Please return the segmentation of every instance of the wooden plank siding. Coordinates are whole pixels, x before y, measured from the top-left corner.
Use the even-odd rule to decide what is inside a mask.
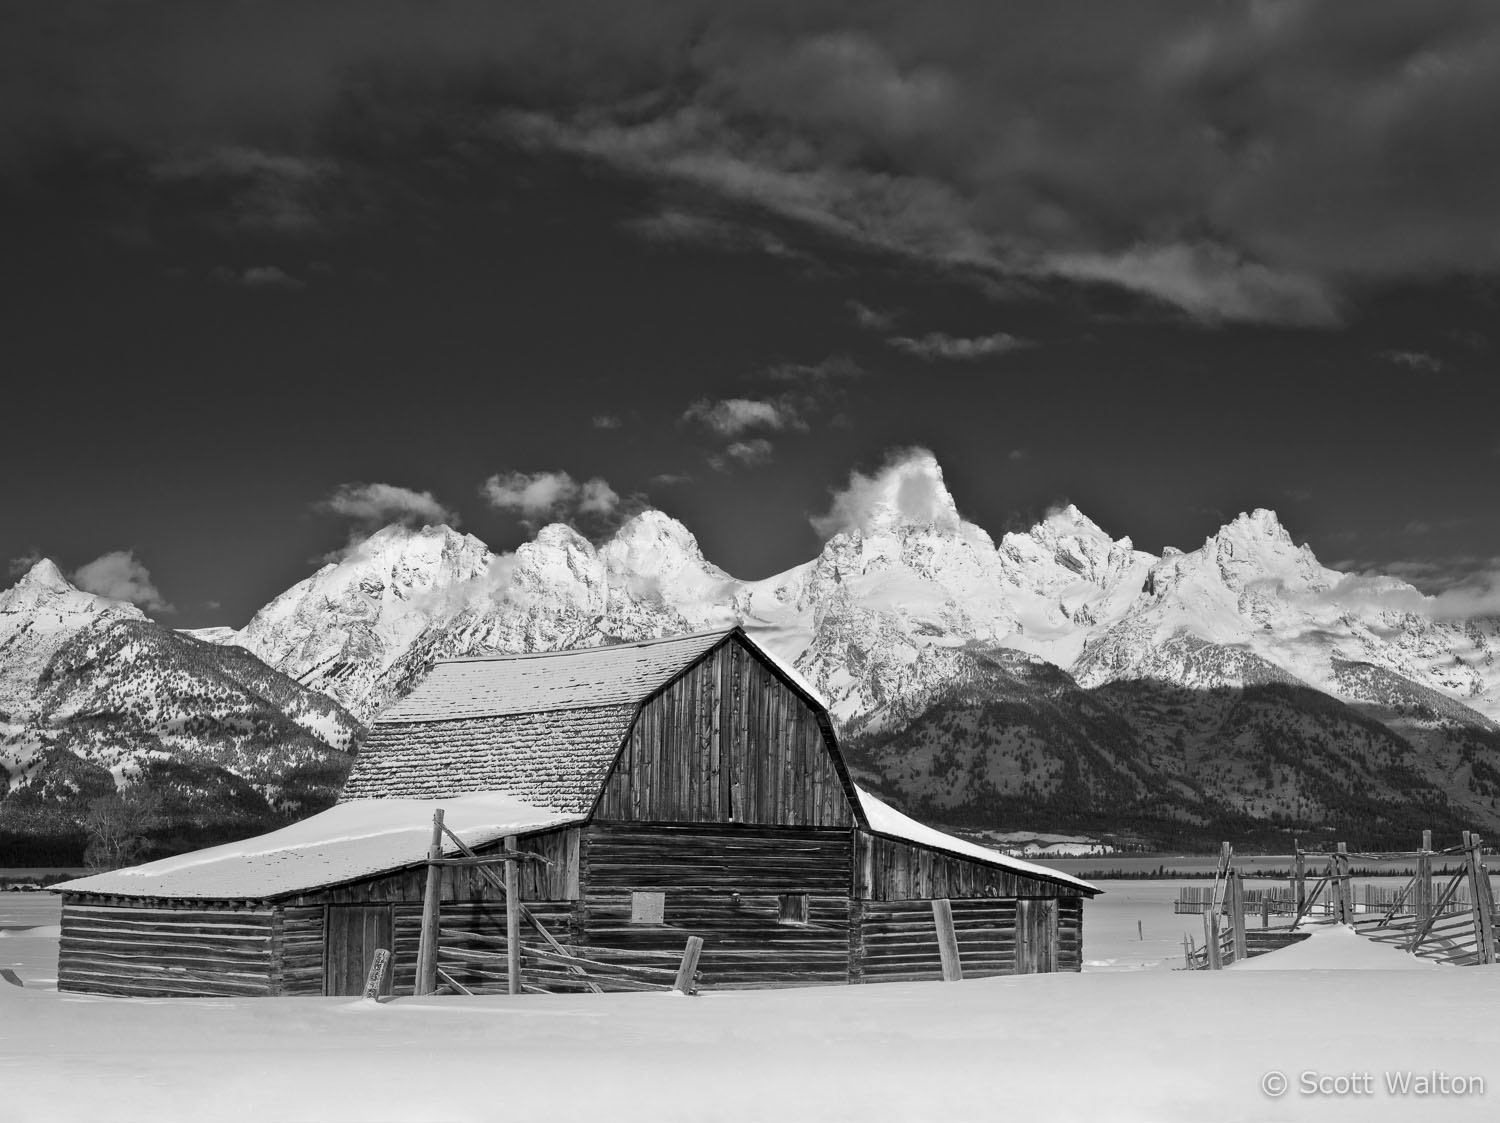
[[[854,891],[857,896],[874,901],[986,898],[1053,897],[1076,897],[1079,891],[1071,886],[1039,879],[903,841],[893,840],[858,830],[856,840]]]
[[[521,837],[518,841],[520,851],[541,854],[550,864],[524,862],[519,872],[522,901],[573,900],[579,896],[579,862],[580,828],[573,827]],[[291,906],[421,902],[428,872],[424,863],[383,875],[286,897],[282,903]],[[503,901],[503,894],[475,867],[441,866],[441,900],[446,901]],[[503,840],[494,843],[474,848],[481,857],[503,850]],[[491,871],[499,872],[499,866],[490,866]]]
[[[1081,933],[1082,903],[1080,898],[970,899],[953,899],[951,903],[964,978],[1039,972],[1081,970]],[[858,982],[939,980],[943,976],[931,901],[864,902],[860,935],[862,975]]]
[[[588,946],[680,953],[691,934],[706,940],[698,966],[704,989],[847,982],[851,931],[848,888],[852,837],[848,830],[772,827],[733,824],[705,825],[596,822],[584,829],[583,852],[586,877],[580,918]],[[665,899],[662,925],[632,923],[631,892],[664,892]],[[782,923],[783,895],[807,896],[807,923]]]
[[[832,730],[821,716],[772,669],[734,637],[705,655],[644,705],[604,786],[594,813],[596,818],[613,821],[754,823],[793,826],[850,826],[854,821],[840,759],[832,749]]]
[[[273,911],[270,907],[249,909],[159,905],[136,907],[70,902],[65,894],[61,928],[58,988],[62,991],[139,996],[258,996],[273,994]]]

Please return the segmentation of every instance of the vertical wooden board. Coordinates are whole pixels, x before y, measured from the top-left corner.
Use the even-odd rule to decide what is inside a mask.
[[[706,817],[716,821],[722,821],[728,817],[725,781],[723,769],[723,755],[725,728],[725,716],[728,698],[726,669],[729,664],[733,644],[724,644],[717,649],[713,656],[714,684],[710,749],[710,774],[709,805]]]

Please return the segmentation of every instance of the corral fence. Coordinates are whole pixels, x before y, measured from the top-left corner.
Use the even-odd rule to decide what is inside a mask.
[[[1419,851],[1354,855],[1340,842],[1334,852],[1295,851],[1294,871],[1289,886],[1247,890],[1234,864],[1232,845],[1224,843],[1212,888],[1192,887],[1181,889],[1174,911],[1204,915],[1204,939],[1201,948],[1192,936],[1183,937],[1186,968],[1216,970],[1240,959],[1280,947],[1306,936],[1298,929],[1309,916],[1319,916],[1352,926],[1372,939],[1397,945],[1412,953],[1455,965],[1496,963],[1493,890],[1483,858],[1482,839],[1472,832],[1463,832],[1461,845],[1434,851],[1431,831],[1424,831]],[[1414,860],[1416,872],[1400,889],[1365,884],[1358,894],[1352,881],[1351,865],[1353,858],[1381,862],[1397,859]],[[1438,859],[1459,859],[1456,870],[1445,869],[1435,880],[1433,864]],[[1246,915],[1261,912],[1261,929],[1246,929]],[[1292,915],[1290,925],[1271,927],[1270,916]]]

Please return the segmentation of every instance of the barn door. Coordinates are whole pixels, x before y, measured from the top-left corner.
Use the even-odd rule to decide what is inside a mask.
[[[1049,898],[1022,898],[1017,901],[1016,974],[1054,972],[1057,968],[1058,928],[1057,900]]]
[[[328,908],[326,931],[325,976],[325,995],[361,995],[376,949],[384,948],[393,952],[393,909],[392,905],[362,906],[333,905]],[[387,995],[391,993],[392,971],[387,970],[380,993]]]

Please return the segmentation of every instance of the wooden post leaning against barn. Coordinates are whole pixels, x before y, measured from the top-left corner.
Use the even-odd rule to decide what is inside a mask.
[[[440,807],[434,813],[432,838],[429,849],[417,967],[414,991],[416,995],[434,994],[437,984],[438,948],[442,866],[434,864],[442,859],[443,811]]]
[[[687,995],[695,994],[697,990],[696,984],[697,968],[704,940],[697,936],[689,936],[673,987],[674,991]]]
[[[384,979],[390,964],[391,954],[387,948],[379,948],[374,953],[363,991],[363,999],[378,1000]]]
[[[947,899],[933,899],[932,904],[940,954],[942,973],[944,981],[962,981],[962,971],[952,913],[951,902]]]
[[[504,862],[504,886],[506,902],[507,948],[507,990],[510,995],[521,994],[522,966],[520,930],[521,908],[520,903],[518,862],[514,860]],[[517,836],[507,836],[504,841],[505,850],[512,853],[518,849]]]

